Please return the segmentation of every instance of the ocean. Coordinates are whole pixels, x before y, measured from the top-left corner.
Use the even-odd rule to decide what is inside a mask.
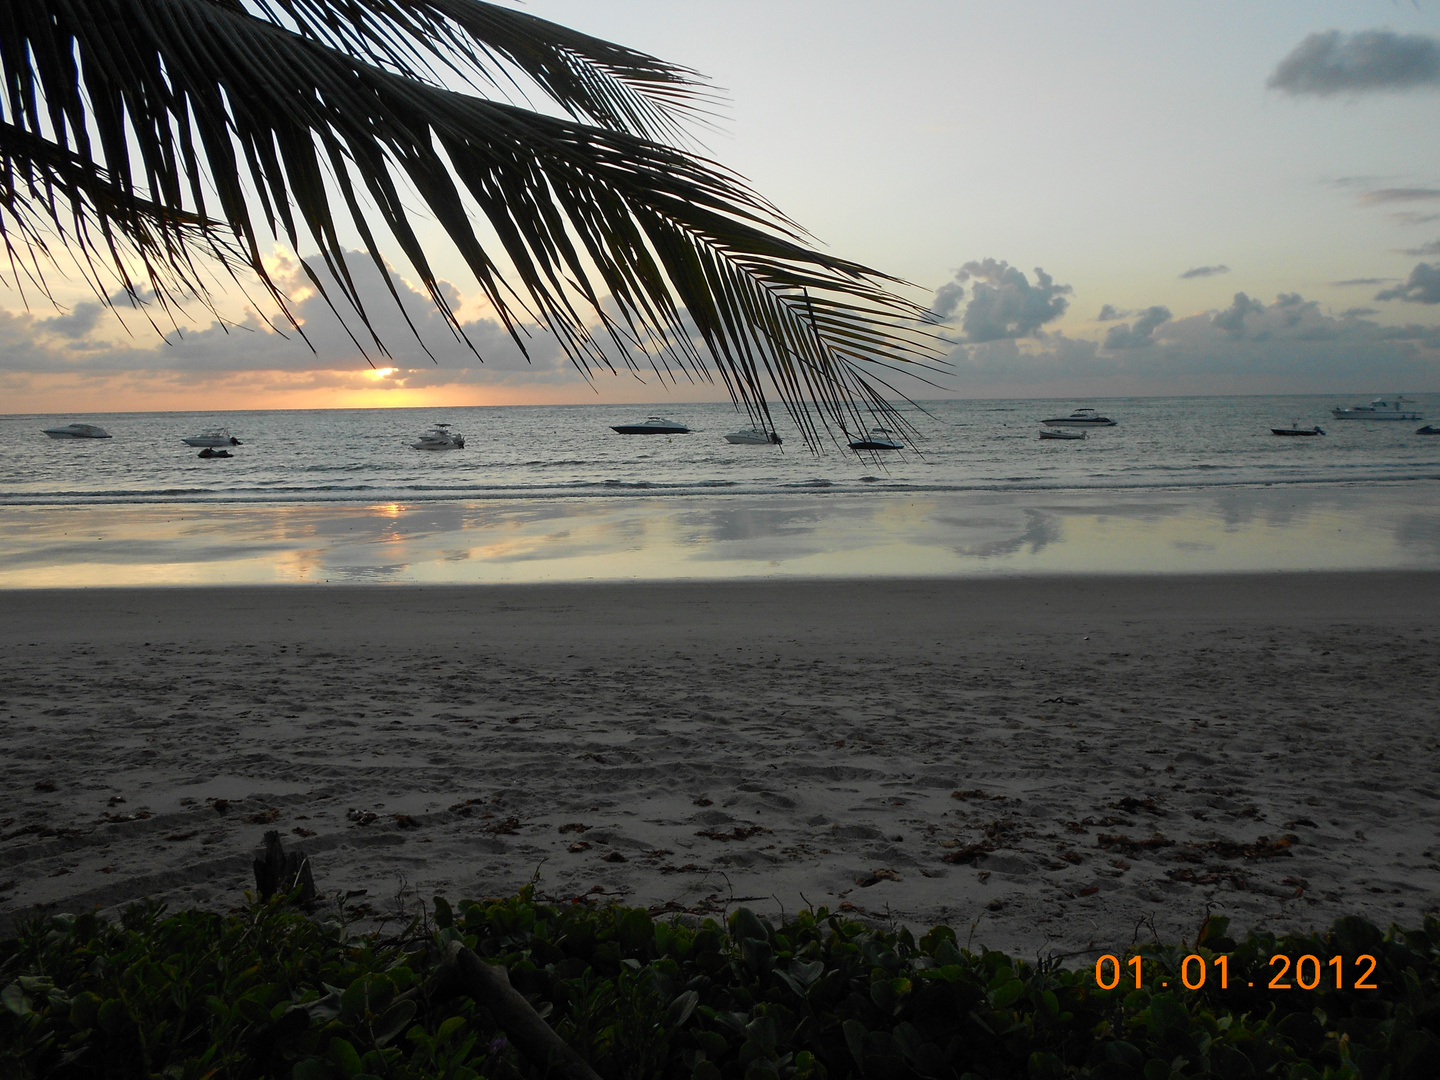
[[[905,451],[857,453],[831,445],[816,454],[782,421],[783,446],[728,444],[723,434],[750,426],[726,404],[697,404],[182,413],[0,417],[0,588],[357,583],[456,584],[821,577],[1101,574],[1440,569],[1440,438],[1415,434],[1420,422],[1332,421],[1329,409],[1365,400],[1327,397],[1184,398],[1082,401],[938,401],[904,413],[914,432]],[[1040,440],[1040,421],[1080,406],[1093,406],[1118,422],[1075,441]],[[242,441],[229,459],[203,460],[181,438],[221,425]],[[691,434],[622,436],[609,429],[653,411],[689,425]],[[437,422],[465,435],[465,449],[420,452],[409,445]],[[103,425],[109,440],[51,440],[41,430],[74,421]],[[1282,439],[1269,430],[1293,423],[1324,428],[1325,436]],[[1440,398],[1424,397],[1412,406],[1435,421]]]
[[[0,415],[0,506],[177,503],[377,503],[554,498],[647,498],[719,493],[755,496],[810,490],[916,492],[1117,490],[1440,480],[1440,438],[1415,435],[1419,423],[1331,420],[1330,407],[1357,404],[1360,398],[1277,397],[1141,398],[1085,402],[1020,400],[929,402],[903,411],[916,433],[904,451],[858,454],[831,444],[814,454],[785,419],[780,421],[781,447],[728,444],[722,435],[750,425],[728,405],[677,403],[648,408],[693,428],[687,436],[621,436],[609,427],[646,416],[647,406],[603,405],[469,408],[94,414],[82,416]],[[1040,440],[1040,420],[1068,414],[1078,403],[1094,406],[1117,421],[1116,427],[1090,430],[1085,441]],[[243,442],[228,460],[203,460],[181,438],[221,424]],[[463,451],[415,451],[409,444],[435,423],[449,423],[467,439]],[[51,440],[40,429],[73,421],[98,424],[112,433],[110,440]],[[1270,427],[1320,424],[1325,437],[1281,439]],[[1440,398],[1423,397],[1412,405],[1432,421],[1440,420]]]

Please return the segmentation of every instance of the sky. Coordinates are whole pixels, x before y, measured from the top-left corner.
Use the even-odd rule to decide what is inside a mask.
[[[912,396],[1095,398],[1171,394],[1316,393],[1362,397],[1440,391],[1440,2],[1204,2],[892,0],[886,3],[726,0],[531,0],[525,10],[702,71],[725,95],[715,128],[695,132],[703,151],[732,168],[817,238],[823,249],[915,283],[910,296],[936,313],[948,368],[935,386],[900,384]],[[725,397],[719,386],[604,373],[584,379],[543,334],[532,339],[527,360],[492,321],[461,261],[422,232],[483,363],[455,343],[394,256],[394,280],[430,354],[413,340],[373,268],[354,262],[393,358],[373,370],[299,273],[294,254],[276,245],[272,265],[314,347],[276,333],[235,294],[220,297],[235,326],[222,326],[196,310],[182,333],[160,337],[144,318],[107,313],[77,280],[55,282],[58,307],[0,286],[0,412],[37,412],[708,400]]]

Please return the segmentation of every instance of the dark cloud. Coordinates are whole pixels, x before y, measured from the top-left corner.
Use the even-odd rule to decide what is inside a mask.
[[[1149,347],[1110,349],[1054,331],[1032,345],[1011,340],[955,347],[949,356],[958,386],[975,392],[990,386],[1016,397],[1029,388],[1067,395],[1105,396],[1111,393],[1215,392],[1222,386],[1233,392],[1325,392],[1340,384],[1431,385],[1440,380],[1440,327],[1422,325],[1386,326],[1365,317],[1363,311],[1328,315],[1317,302],[1286,292],[1268,304],[1239,293],[1228,309],[1172,318],[1154,327]]]
[[[1378,301],[1400,300],[1425,304],[1440,304],[1440,265],[1426,263],[1422,262],[1416,265],[1405,283],[1377,293],[1374,299]]]
[[[1244,322],[1245,316],[1253,312],[1263,312],[1264,306],[1259,300],[1252,300],[1243,292],[1238,292],[1234,296],[1231,306],[1224,311],[1217,314],[1211,320],[1211,325],[1235,339],[1243,338],[1246,331]]]
[[[1003,260],[988,259],[966,262],[955,275],[955,290],[962,288],[959,283],[974,282],[962,319],[966,340],[976,343],[1026,337],[1034,334],[1046,323],[1059,318],[1069,307],[1065,297],[1074,291],[1067,285],[1058,285],[1039,267],[1035,268],[1036,284],[1032,286],[1026,275]],[[936,309],[944,302],[954,299],[951,310],[958,306],[959,292],[945,293],[947,286],[937,293]]]
[[[1113,321],[1124,317],[1128,315],[1129,311],[1122,311],[1109,304],[1104,304],[1101,310],[1097,317],[1097,321]]]
[[[1396,92],[1440,86],[1440,41],[1422,34],[1402,34],[1381,30],[1364,31],[1349,35],[1333,30],[1309,35],[1275,68],[1266,85],[1292,95],[1326,96],[1375,92]]]
[[[82,338],[91,332],[96,326],[105,310],[103,305],[94,301],[83,301],[76,304],[72,310],[67,314],[37,320],[36,325],[43,330],[71,339]]]
[[[1422,257],[1432,255],[1440,255],[1440,240],[1436,240],[1416,248],[1399,249],[1402,254],[1417,257]]]
[[[965,288],[957,281],[951,281],[936,291],[935,300],[931,308],[931,314],[943,321],[949,321],[959,307],[965,295]]]
[[[1155,331],[1172,318],[1172,313],[1167,307],[1156,305],[1141,311],[1133,326],[1126,322],[1108,329],[1103,346],[1108,350],[1144,348],[1153,344]]]
[[[1394,203],[1399,202],[1432,201],[1440,199],[1440,189],[1430,188],[1411,187],[1409,188],[1390,188],[1376,189],[1364,192],[1359,197],[1360,202],[1370,205]]]
[[[1411,211],[1395,212],[1389,217],[1403,225],[1425,225],[1440,220],[1440,213],[1422,213]]]
[[[1396,280],[1393,278],[1380,278],[1358,278],[1348,279],[1327,283],[1334,287],[1369,286],[1384,284]]]
[[[1231,269],[1226,265],[1218,264],[1191,268],[1180,275],[1181,280],[1208,277],[1228,273]]]
[[[282,320],[270,326],[253,313],[238,323],[218,323],[172,332],[161,341],[147,336],[148,324],[126,345],[79,337],[99,327],[99,303],[78,304],[69,315],[45,319],[8,312],[0,338],[0,371],[87,372],[144,371],[212,375],[230,372],[370,372],[370,366],[338,317],[315,291],[298,263],[291,259],[274,270],[275,281],[296,300],[290,306],[304,330],[309,346]],[[392,355],[381,355],[350,319],[376,366],[393,369],[378,385],[420,387],[440,384],[557,383],[581,379],[551,335],[532,325],[520,328],[529,359],[496,319],[477,318],[461,324],[475,351],[456,340],[428,297],[391,269],[387,273],[404,309],[397,307],[377,267],[365,253],[348,252],[348,270],[365,302],[373,327]],[[461,303],[458,289],[442,280],[440,287],[453,306]],[[29,349],[6,347],[9,338],[28,338]],[[317,258],[316,269],[328,289],[333,284]],[[117,313],[133,322],[122,304]]]
[[[1357,318],[1371,316],[1379,313],[1380,309],[1364,306],[1358,306],[1346,309],[1339,314],[1343,317],[1350,318]]]

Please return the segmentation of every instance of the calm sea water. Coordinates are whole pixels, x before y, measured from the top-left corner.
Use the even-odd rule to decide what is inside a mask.
[[[1329,407],[1361,403],[1362,398],[1272,397],[937,402],[906,414],[920,435],[906,452],[862,456],[832,447],[817,456],[782,422],[785,447],[730,445],[721,436],[748,425],[729,405],[673,403],[654,410],[693,427],[683,436],[620,436],[609,425],[643,418],[648,407],[603,405],[530,407],[0,416],[0,506],[150,503],[364,503],[576,497],[629,498],[723,492],[754,496],[802,491],[993,491],[1174,488],[1361,482],[1378,483],[1440,479],[1440,438],[1415,435],[1419,423],[1331,421]],[[1038,439],[1039,420],[1068,413],[1078,404],[1093,405],[1119,422],[1074,443]],[[202,460],[180,438],[221,424],[243,441],[230,460]],[[436,422],[448,422],[468,440],[464,450],[426,453],[408,445]],[[40,429],[74,421],[100,424],[113,434],[110,440],[51,440]],[[1268,429],[1293,422],[1325,428],[1325,438],[1279,438]],[[1413,402],[1429,422],[1440,422],[1440,399],[1430,395]]]

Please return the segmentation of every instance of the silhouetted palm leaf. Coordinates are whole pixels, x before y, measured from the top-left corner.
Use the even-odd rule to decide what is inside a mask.
[[[707,380],[717,371],[737,401],[768,426],[767,385],[781,397],[809,440],[818,434],[815,418],[847,429],[863,423],[862,411],[888,412],[873,367],[927,368],[933,358],[917,307],[888,290],[894,279],[812,250],[798,228],[723,167],[660,141],[709,102],[707,90],[688,71],[518,12],[469,0],[24,0],[0,4],[0,71],[6,80],[0,131],[0,226],[15,267],[37,280],[47,231],[81,252],[97,283],[104,266],[135,296],[135,266],[162,300],[206,293],[194,253],[253,270],[283,309],[285,300],[264,269],[260,248],[272,238],[317,247],[339,292],[369,328],[364,305],[346,269],[342,231],[351,227],[383,270],[381,226],[390,233],[458,337],[465,335],[441,292],[404,200],[417,192],[468,264],[483,292],[522,349],[527,319],[552,331],[581,370],[622,362]],[[527,82],[557,106],[559,116],[480,96],[473,89],[526,91]],[[498,247],[492,253],[475,230],[474,211],[487,220]],[[695,344],[696,335],[715,362],[713,371]],[[305,267],[323,295],[322,275]]]

